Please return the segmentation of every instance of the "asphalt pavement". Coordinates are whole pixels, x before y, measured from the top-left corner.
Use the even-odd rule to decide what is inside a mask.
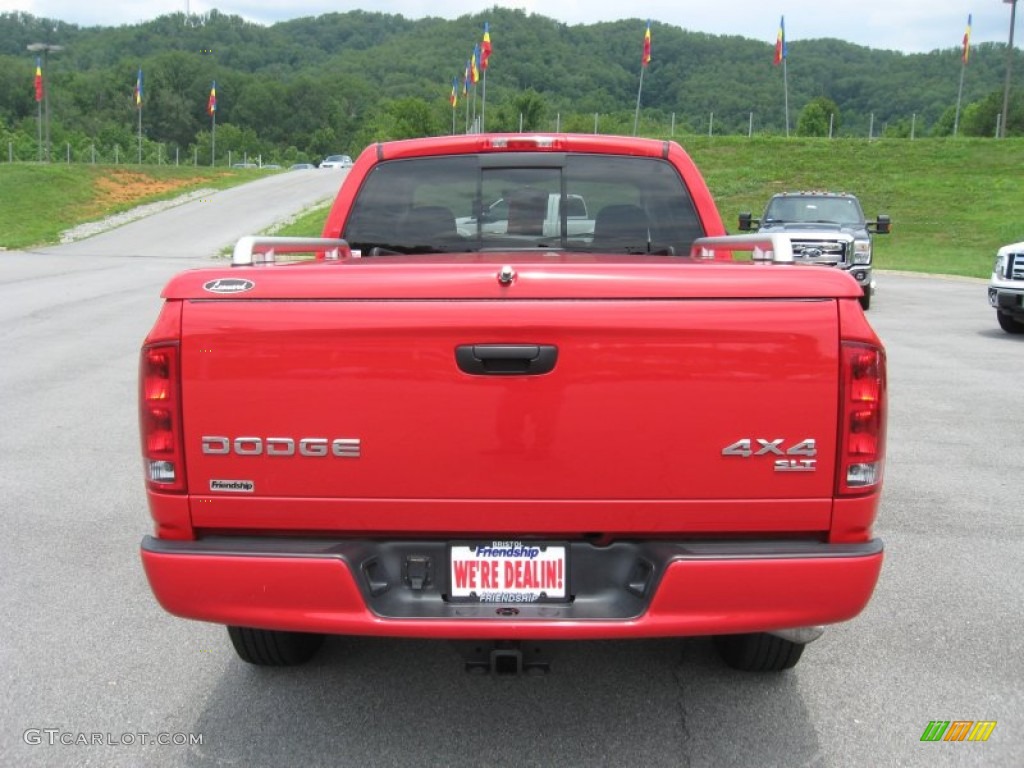
[[[319,765],[450,766],[1018,766],[1024,763],[1024,517],[1021,500],[1024,454],[1018,392],[1024,367],[1024,338],[1003,334],[986,302],[984,281],[879,273],[879,291],[868,317],[888,346],[890,385],[889,453],[884,501],[877,531],[886,542],[886,561],[875,597],[860,618],[828,630],[791,672],[768,676],[737,673],[720,664],[708,639],[567,643],[556,646],[550,675],[516,678],[469,675],[448,643],[407,640],[332,638],[310,665],[290,670],[256,669],[237,660],[223,628],[170,617],[152,599],[139,563],[138,542],[149,530],[139,454],[136,405],[137,350],[158,312],[160,287],[179,269],[213,263],[224,247],[334,192],[341,172],[309,171],[277,176],[214,195],[77,243],[0,256],[0,765],[249,766]],[[985,720],[998,722],[987,743],[920,741],[932,720]]]

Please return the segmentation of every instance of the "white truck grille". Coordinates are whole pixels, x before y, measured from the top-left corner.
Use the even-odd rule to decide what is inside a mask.
[[[1013,253],[1009,254],[1007,268],[1007,278],[1013,280],[1024,280],[1024,252],[1019,253]]]
[[[792,244],[794,260],[810,263],[844,266],[848,263],[848,242],[841,240],[809,239],[792,238]]]

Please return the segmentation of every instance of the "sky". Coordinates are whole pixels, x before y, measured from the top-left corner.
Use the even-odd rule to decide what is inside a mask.
[[[572,25],[633,18],[641,25],[651,19],[653,54],[656,58],[658,23],[715,35],[737,35],[774,44],[783,15],[787,41],[830,37],[873,48],[915,53],[962,46],[968,14],[972,14],[971,42],[1008,42],[1011,4],[998,0],[860,0],[833,2],[818,0],[780,0],[774,7],[760,0],[724,0],[722,7],[704,0],[641,0],[624,11],[621,0],[521,0],[503,1],[438,0],[288,0],[92,0],[0,0],[0,12],[19,11],[84,26],[116,26],[149,20],[160,15],[179,12],[204,13],[212,9],[263,24],[297,18],[358,9],[404,16],[412,20],[437,15],[450,19],[482,13],[496,6],[518,9]],[[1015,49],[1024,45],[1024,8],[1020,6],[1015,31]],[[501,30],[491,23],[491,38],[496,50],[500,47]]]

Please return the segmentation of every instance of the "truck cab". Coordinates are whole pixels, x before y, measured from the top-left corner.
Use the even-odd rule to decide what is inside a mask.
[[[858,198],[850,193],[815,192],[778,193],[771,198],[761,219],[754,219],[748,211],[739,214],[739,229],[767,234],[786,232],[799,234],[793,241],[795,259],[808,263],[834,266],[849,272],[857,281],[863,291],[861,306],[868,310],[876,287],[872,274],[873,245],[872,236],[876,234],[889,234],[891,227],[890,216],[880,213],[874,222],[866,220]],[[835,234],[849,235],[852,240],[841,238]]]

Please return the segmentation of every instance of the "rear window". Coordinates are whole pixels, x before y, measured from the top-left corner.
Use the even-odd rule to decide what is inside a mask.
[[[359,191],[342,236],[365,256],[392,253],[432,253],[520,249],[554,249],[590,252],[688,254],[691,242],[704,234],[689,193],[675,168],[665,160],[642,157],[540,153],[498,153],[491,155],[461,155],[386,161],[374,168]]]

